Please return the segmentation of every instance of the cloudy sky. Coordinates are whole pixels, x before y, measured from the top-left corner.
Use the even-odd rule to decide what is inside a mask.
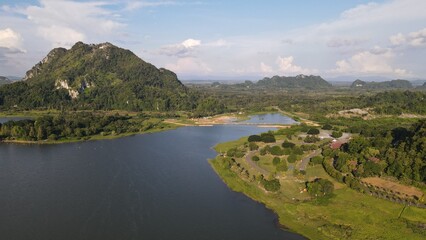
[[[263,1],[231,0],[178,0],[162,1],[102,0],[96,1],[74,0],[0,0],[0,75],[23,76],[27,70],[42,59],[52,48],[59,47],[69,48],[77,41],[88,43],[110,42],[123,48],[129,49],[143,59],[159,67],[166,67],[176,72],[180,79],[249,79],[256,80],[265,76],[281,75],[314,74],[330,78],[345,76],[360,78],[368,76],[378,76],[409,79],[426,78],[426,0],[379,0],[374,2],[361,0],[318,0],[295,1],[273,0]]]

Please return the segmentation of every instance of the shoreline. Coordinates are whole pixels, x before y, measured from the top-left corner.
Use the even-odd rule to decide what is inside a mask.
[[[268,193],[264,191],[256,184],[240,177],[237,173],[226,167],[220,154],[221,151],[226,151],[226,149],[238,146],[242,144],[243,138],[227,142],[222,147],[217,145],[213,148],[217,153],[216,157],[208,160],[210,165],[226,187],[235,192],[241,193],[254,201],[262,204],[276,215],[278,220],[277,225],[285,231],[298,234],[308,239],[356,239],[375,238],[392,239],[396,236],[404,236],[413,239],[424,239],[423,233],[415,232],[411,225],[426,217],[426,210],[412,206],[408,206],[409,211],[405,211],[403,218],[398,218],[398,214],[404,206],[396,203],[377,198],[357,192],[347,187],[339,187],[335,189],[333,197],[325,204],[313,201],[299,201],[291,197],[287,192],[287,188],[282,189],[276,194]],[[353,222],[352,217],[358,220]]]
[[[235,182],[229,182],[232,180],[228,178],[235,178],[235,176],[228,176],[236,174],[230,170],[227,174],[221,171],[227,171],[221,168],[217,163],[217,159],[215,158],[213,159],[209,159],[208,161],[213,170],[225,185],[231,190],[235,192],[242,193],[251,200],[264,205],[265,208],[273,212],[276,217],[276,221],[274,224],[279,228],[284,231],[297,234],[307,239],[314,239],[315,236],[318,237],[317,235],[309,235],[305,233],[300,232],[291,227],[282,220],[283,216],[280,216],[279,212],[277,211],[265,201],[261,199],[257,199],[256,197],[249,193],[244,191],[244,189],[239,185],[249,185],[245,181],[236,177]],[[288,204],[292,204],[285,201],[282,203]],[[327,239],[325,238],[316,238],[319,239]],[[287,216],[290,217],[292,216]]]
[[[107,136],[98,135],[88,136],[87,140],[82,138],[80,139],[68,139],[51,141],[49,140],[37,141],[15,140],[0,140],[0,144],[8,144],[31,145],[52,145],[72,143],[91,141],[106,140],[112,140],[120,138],[133,136],[138,135],[153,133],[177,129],[180,126],[172,125],[168,125],[168,127],[167,128],[157,129],[153,129],[143,132],[136,132],[126,133],[115,135],[105,135]]]

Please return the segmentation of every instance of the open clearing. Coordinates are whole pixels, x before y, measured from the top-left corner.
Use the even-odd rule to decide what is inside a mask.
[[[388,180],[377,177],[369,177],[367,178],[363,178],[362,181],[370,184],[374,186],[383,188],[404,194],[410,196],[416,196],[419,198],[423,196],[423,192],[417,188],[412,186],[408,186]]]

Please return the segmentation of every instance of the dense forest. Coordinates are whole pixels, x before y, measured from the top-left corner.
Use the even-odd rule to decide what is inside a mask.
[[[391,129],[381,129],[371,125],[369,130],[367,124],[359,135],[341,147],[341,150],[333,153],[327,151],[327,155],[334,156],[334,167],[343,173],[352,174],[356,177],[362,177],[388,175],[393,176],[403,181],[408,182],[413,181],[426,183],[426,120],[420,120],[408,127],[398,127]]]

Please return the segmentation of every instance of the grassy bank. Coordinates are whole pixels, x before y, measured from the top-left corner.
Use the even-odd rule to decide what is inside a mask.
[[[425,239],[426,210],[402,205],[363,194],[350,189],[346,185],[340,184],[331,179],[336,187],[333,198],[321,201],[313,200],[301,200],[299,189],[304,186],[303,181],[281,180],[281,190],[276,193],[269,193],[260,188],[256,181],[248,181],[227,167],[224,157],[218,156],[209,162],[215,171],[232,190],[243,193],[254,200],[262,203],[278,215],[280,223],[293,231],[312,239]],[[233,142],[223,143],[216,146],[216,151],[223,152],[230,148],[241,145],[246,140],[243,138]],[[311,166],[307,168],[306,176],[327,177],[325,171],[319,166]]]

